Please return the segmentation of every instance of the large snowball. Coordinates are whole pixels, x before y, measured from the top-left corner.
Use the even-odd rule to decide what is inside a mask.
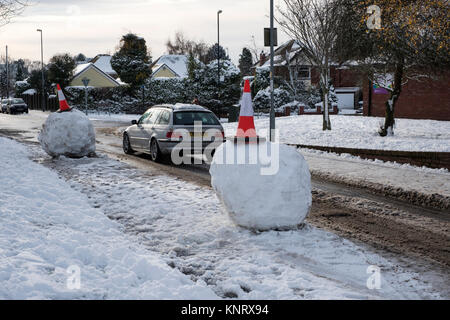
[[[256,230],[285,229],[294,228],[303,222],[309,213],[312,203],[310,170],[307,163],[301,154],[291,147],[284,145],[267,142],[260,144],[238,144],[228,141],[219,147],[216,151],[211,167],[212,184],[218,197],[225,207],[233,221],[240,226]]]
[[[50,156],[54,157],[64,155],[64,156],[77,158],[87,156],[95,153],[96,148],[95,143],[95,131],[93,125],[86,115],[74,108],[71,112],[53,113],[49,115],[39,135],[38,139],[42,147]]]

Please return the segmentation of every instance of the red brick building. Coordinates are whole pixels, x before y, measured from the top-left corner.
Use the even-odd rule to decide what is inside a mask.
[[[450,121],[450,72],[447,72],[441,79],[433,79],[429,78],[420,81],[410,80],[405,84],[396,105],[395,114],[396,118],[424,119],[441,120]],[[385,104],[391,95],[387,94],[374,94],[371,83],[367,80],[363,83],[364,111],[364,116],[374,116],[383,117],[385,114]]]

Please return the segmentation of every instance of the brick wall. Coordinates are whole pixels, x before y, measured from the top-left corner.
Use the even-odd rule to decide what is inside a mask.
[[[447,72],[440,80],[427,79],[420,81],[409,80],[403,89],[399,99],[396,104],[395,115],[398,118],[424,119],[441,120],[450,121],[450,72]],[[380,95],[372,94],[372,104],[370,112],[370,116],[375,116],[384,117],[385,113],[385,104],[390,95]],[[369,84],[366,80],[364,84],[364,115],[369,115]]]

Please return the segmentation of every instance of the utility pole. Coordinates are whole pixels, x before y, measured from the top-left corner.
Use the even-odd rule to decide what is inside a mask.
[[[88,86],[90,81],[91,80],[85,77],[82,80],[83,83],[85,87],[85,112],[87,116],[88,114]]]
[[[6,96],[8,100],[10,98],[9,89],[9,69],[8,52],[8,46],[6,46],[6,78]]]
[[[218,100],[220,100],[220,14],[224,11],[220,10],[217,13],[217,33],[218,31],[217,40],[217,50],[218,68],[218,91]]]
[[[270,0],[270,56],[271,54],[270,63],[270,87],[271,91],[270,104],[270,141],[275,143],[275,131],[274,133],[275,127],[275,121],[274,98],[274,1]]]
[[[41,66],[42,84],[42,111],[44,111],[46,110],[45,101],[45,84],[44,67],[43,48],[43,33],[42,29],[37,29],[37,32],[40,32],[41,38]]]

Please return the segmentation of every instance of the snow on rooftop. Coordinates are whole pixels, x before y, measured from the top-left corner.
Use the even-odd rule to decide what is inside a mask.
[[[111,65],[111,61],[112,57],[109,55],[98,55],[94,60],[93,64],[98,68],[104,72],[110,75],[112,74],[116,74],[116,73],[112,67]]]
[[[25,91],[21,94],[24,95],[33,95],[37,93],[38,92],[34,89],[29,89]]]
[[[80,64],[76,66],[74,71],[74,75],[77,75],[82,72],[91,65],[93,64],[91,63],[82,63],[84,64]]]
[[[174,111],[175,110],[199,110],[206,111],[207,109],[201,106],[192,104],[186,104],[178,103],[173,106]]]
[[[176,72],[178,76],[182,78],[186,78],[188,75],[187,62],[188,64],[188,57],[185,55],[164,55],[159,58],[154,66],[154,70],[165,64],[167,66],[175,72]]]

